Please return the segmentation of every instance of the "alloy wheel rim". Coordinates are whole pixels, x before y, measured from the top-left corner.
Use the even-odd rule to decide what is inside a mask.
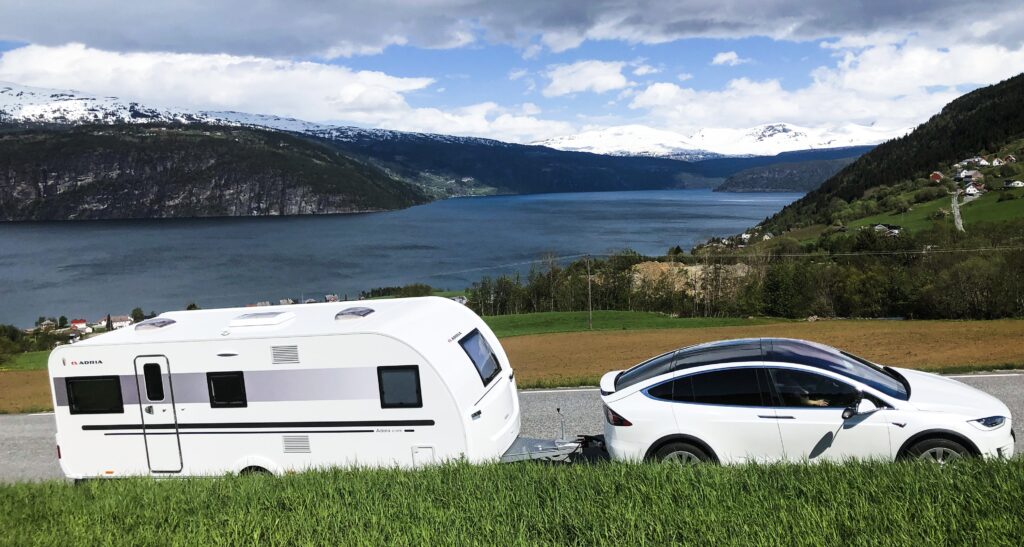
[[[684,451],[675,451],[668,454],[664,457],[664,461],[686,465],[690,465],[698,463],[701,461],[696,455],[688,451]]]
[[[944,447],[934,447],[921,454],[921,458],[941,465],[953,460],[960,458],[961,455],[957,452],[951,449]]]

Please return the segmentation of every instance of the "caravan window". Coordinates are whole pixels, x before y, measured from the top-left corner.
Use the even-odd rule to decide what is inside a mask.
[[[479,330],[474,330],[468,335],[461,339],[459,343],[472,361],[478,372],[485,387],[500,373],[500,366],[496,356],[488,343]]]
[[[410,365],[408,366],[390,366],[377,368],[381,408],[419,408],[423,407],[419,376],[418,366]]]
[[[88,377],[66,378],[66,385],[70,414],[123,413],[123,402],[119,376],[99,376],[97,377]]]
[[[247,403],[243,371],[233,372],[213,372],[207,373],[208,386],[211,408],[219,408],[246,407]]]
[[[144,377],[146,389],[147,399],[152,402],[161,401],[164,399],[164,392],[160,365],[155,363],[148,363],[143,366]]]

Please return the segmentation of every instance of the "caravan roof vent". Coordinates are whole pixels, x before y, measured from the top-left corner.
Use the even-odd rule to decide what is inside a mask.
[[[135,325],[135,330],[142,331],[151,330],[155,330],[175,324],[175,320],[168,318],[156,317],[139,323]]]
[[[374,313],[374,309],[366,307],[350,307],[338,312],[335,317],[336,320],[353,319],[362,318]]]
[[[229,324],[230,327],[272,326],[279,325],[295,317],[293,312],[255,312],[241,315],[231,320]]]

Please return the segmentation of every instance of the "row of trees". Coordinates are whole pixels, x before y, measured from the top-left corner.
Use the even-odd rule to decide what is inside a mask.
[[[762,315],[797,318],[813,315],[828,317],[887,317],[977,319],[1024,316],[1024,285],[1018,276],[1024,269],[1024,221],[992,225],[965,235],[940,226],[922,233],[892,237],[868,229],[831,235],[807,245],[781,237],[759,250],[739,256],[720,253],[694,257],[675,254],[651,260],[628,250],[603,259],[578,260],[563,266],[552,260],[525,275],[513,274],[479,280],[467,292],[470,306],[480,314],[495,315],[551,311],[579,311],[588,309],[588,287],[593,309],[653,311],[685,316],[737,316]],[[664,275],[640,275],[635,265],[652,260],[688,266],[663,267]]]

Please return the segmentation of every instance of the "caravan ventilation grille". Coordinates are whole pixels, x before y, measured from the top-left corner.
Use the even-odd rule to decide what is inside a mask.
[[[366,307],[349,307],[337,313],[335,317],[336,320],[353,319],[362,318],[374,313],[374,309]]]
[[[282,437],[283,441],[283,453],[311,453],[310,444],[310,439],[308,435],[285,435]]]
[[[272,346],[272,364],[299,364],[299,356],[297,346],[291,345],[293,346]]]

